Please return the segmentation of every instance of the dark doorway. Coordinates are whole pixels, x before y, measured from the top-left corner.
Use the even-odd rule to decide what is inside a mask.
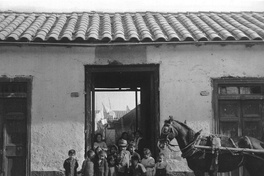
[[[29,162],[30,154],[29,148],[30,144],[29,140],[30,134],[30,126],[31,88],[31,79],[21,78],[7,79],[9,78],[0,78],[0,145],[0,176],[6,176],[29,175],[30,160]]]
[[[150,148],[154,156],[156,156],[157,148],[156,149],[157,140],[159,133],[159,123],[160,119],[159,114],[159,94],[158,90],[159,86],[159,65],[132,65],[127,66],[119,65],[116,66],[110,65],[106,66],[85,66],[86,80],[86,125],[85,130],[86,134],[85,147],[87,149],[92,148],[93,142],[93,138],[95,130],[95,121],[96,113],[95,96],[96,92],[102,91],[121,92],[135,92],[135,102],[137,102],[135,108],[135,121],[134,126],[130,128],[137,129],[141,130],[146,141],[146,147]],[[122,98],[120,96],[120,101]],[[122,120],[122,117],[119,118]]]

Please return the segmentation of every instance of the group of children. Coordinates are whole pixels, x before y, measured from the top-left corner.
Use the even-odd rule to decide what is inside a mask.
[[[69,158],[65,160],[64,164],[65,172],[65,176],[77,176],[78,173],[84,176],[166,176],[166,170],[167,164],[164,158],[164,154],[160,152],[157,163],[155,163],[155,159],[151,156],[151,152],[149,148],[144,148],[142,161],[139,154],[135,150],[135,144],[136,143],[132,142],[128,144],[126,140],[120,139],[118,142],[118,148],[115,144],[109,147],[108,154],[101,146],[97,146],[94,150],[90,150],[86,153],[84,161],[82,165],[82,169],[77,173],[78,163],[75,157],[76,154],[74,150],[69,150]]]

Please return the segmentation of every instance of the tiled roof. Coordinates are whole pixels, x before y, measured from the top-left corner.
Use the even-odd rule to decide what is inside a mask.
[[[130,42],[164,42],[205,41],[237,41],[241,40],[250,41],[263,41],[264,35],[264,12],[253,12],[219,13],[215,12],[179,13],[159,13],[155,12],[135,13],[102,13],[96,12],[92,13],[88,12],[79,13],[30,13],[8,12],[0,12],[0,41],[23,42],[75,43],[91,43]]]

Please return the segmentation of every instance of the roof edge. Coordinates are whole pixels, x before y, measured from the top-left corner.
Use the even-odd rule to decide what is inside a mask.
[[[260,45],[264,45],[264,41],[197,41],[177,42],[154,42],[134,43],[123,43],[125,42],[119,43],[92,43],[50,43],[44,42],[46,43],[40,42],[4,42],[0,41],[0,47],[3,46],[49,46],[68,47],[95,47],[114,46],[151,46],[170,45],[194,45],[198,46],[207,45],[219,45],[223,46],[228,45],[245,45],[249,47],[249,46]]]

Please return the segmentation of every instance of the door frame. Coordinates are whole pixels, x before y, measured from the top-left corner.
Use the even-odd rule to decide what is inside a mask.
[[[94,102],[92,93],[94,89],[93,82],[93,74],[105,72],[113,73],[114,72],[124,72],[137,73],[139,72],[150,73],[151,89],[151,100],[149,101],[153,102],[150,106],[150,108],[154,111],[151,111],[151,116],[154,117],[153,126],[155,126],[155,135],[156,139],[152,138],[156,143],[160,132],[160,106],[159,101],[160,103],[159,96],[159,64],[143,64],[141,65],[86,65],[85,68],[85,153],[92,146],[93,142],[93,130],[94,132],[93,118],[95,114],[93,111],[94,108],[92,102]],[[153,151],[154,155],[158,151]]]
[[[26,169],[26,175],[29,176],[31,175],[31,118],[32,98],[32,85],[33,77],[31,76],[18,76],[10,78],[6,77],[7,76],[4,76],[0,77],[0,83],[8,83],[12,82],[17,83],[22,82],[27,84],[27,112],[26,132],[27,130],[26,135],[27,135],[26,140],[26,153],[25,157],[26,161],[26,166],[25,171]],[[4,160],[3,160],[2,167],[3,169],[4,164]],[[4,154],[3,153],[2,156],[2,160],[4,156]],[[1,170],[0,176],[2,176],[2,172]],[[4,141],[3,144],[4,146]],[[4,147],[3,145],[2,148]],[[4,153],[4,151],[2,152]]]

